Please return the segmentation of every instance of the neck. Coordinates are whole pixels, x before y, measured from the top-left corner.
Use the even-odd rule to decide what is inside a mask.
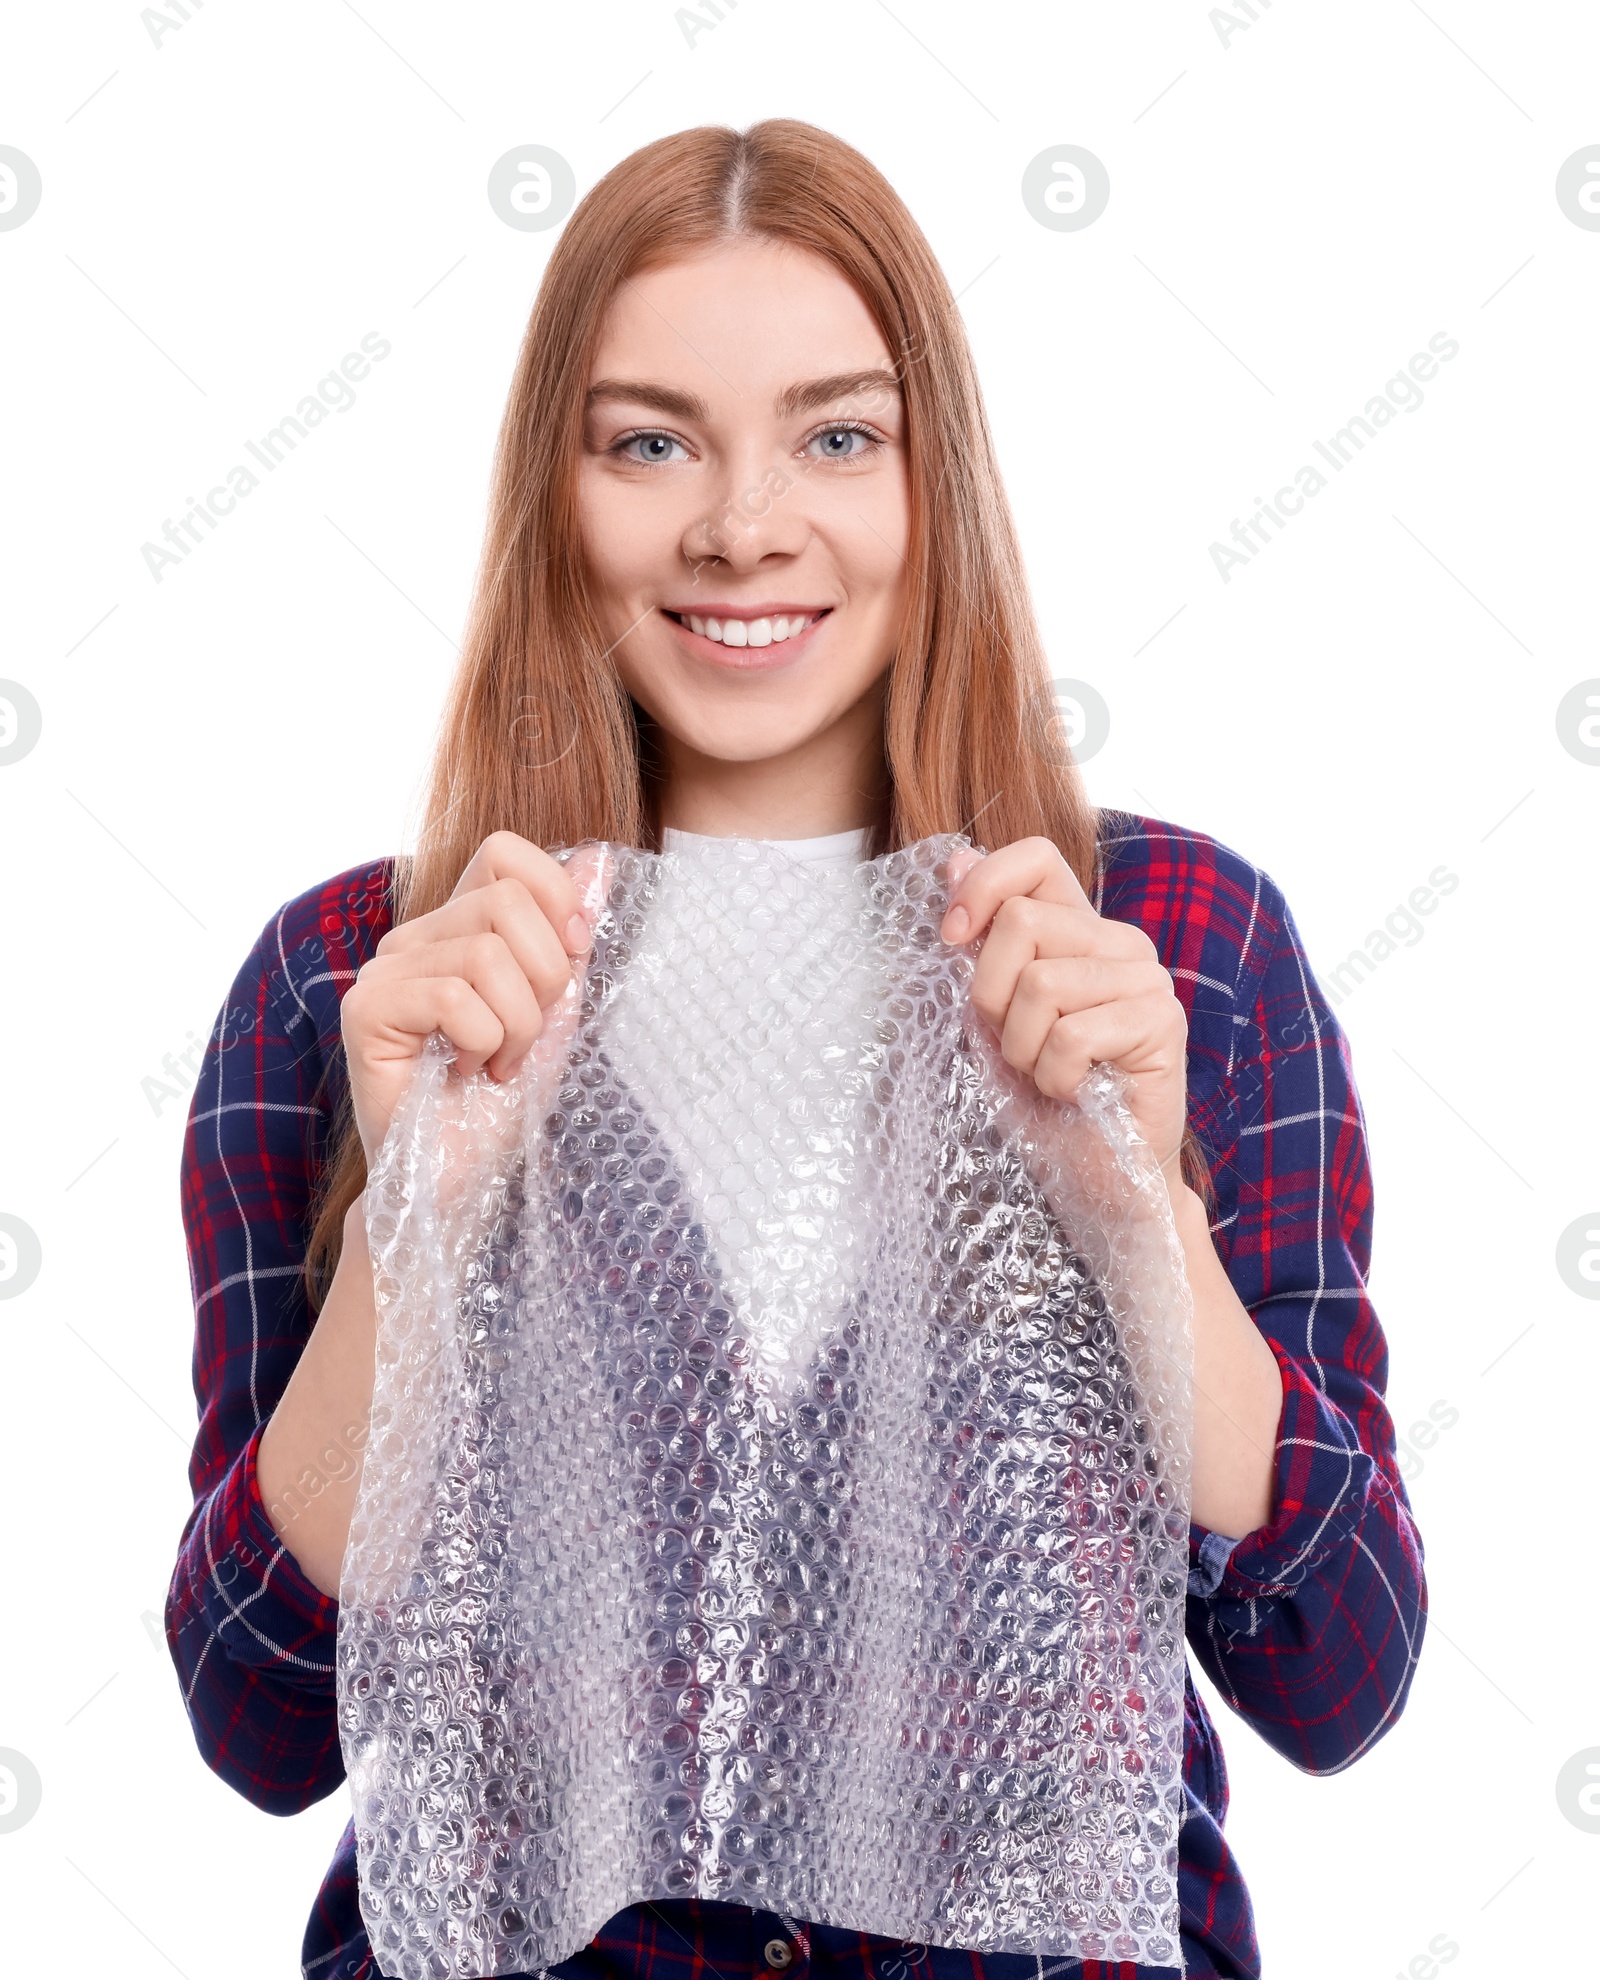
[[[887,786],[879,718],[849,734],[839,734],[843,724],[783,755],[747,761],[729,761],[708,756],[663,733],[659,736],[666,770],[660,793],[660,823],[665,827],[708,836],[795,839],[817,837],[874,826],[882,812]]]

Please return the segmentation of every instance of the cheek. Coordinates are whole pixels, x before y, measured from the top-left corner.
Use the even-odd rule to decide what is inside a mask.
[[[875,476],[831,490],[828,532],[842,577],[857,604],[893,612],[902,600],[908,586],[909,506],[903,473]]]
[[[579,536],[585,562],[598,590],[613,598],[625,597],[632,589],[655,578],[677,552],[683,526],[670,491],[639,488],[603,471],[579,474],[576,492]]]
[[[685,534],[692,522],[692,491],[679,484],[647,487],[625,481],[605,471],[579,472],[575,494],[580,545],[597,604],[623,610],[632,598],[683,572]]]
[[[896,612],[904,600],[908,583],[906,553],[909,547],[905,516],[890,514],[880,518],[863,509],[873,524],[858,552],[849,580],[863,603],[871,603],[888,615]],[[891,535],[889,525],[896,525],[895,533]]]
[[[627,580],[629,535],[613,488],[600,476],[580,472],[576,493],[579,537],[585,565],[598,592],[608,595],[621,589]]]

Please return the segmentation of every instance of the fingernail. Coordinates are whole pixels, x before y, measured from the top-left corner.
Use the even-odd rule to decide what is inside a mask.
[[[588,948],[590,941],[590,931],[587,923],[582,915],[575,913],[566,925],[565,938],[566,945],[573,954],[579,954]]]
[[[970,915],[964,907],[957,905],[948,911],[942,931],[946,941],[957,944],[965,940],[970,926]]]

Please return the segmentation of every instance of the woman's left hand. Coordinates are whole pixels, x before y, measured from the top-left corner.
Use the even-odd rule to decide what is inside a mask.
[[[997,1033],[1003,1059],[1048,1096],[1071,1100],[1094,1061],[1111,1061],[1131,1077],[1125,1103],[1174,1191],[1180,1184],[1179,1153],[1186,1117],[1186,1015],[1153,943],[1141,928],[1098,915],[1058,848],[1047,838],[1032,836],[982,856],[965,853],[952,863],[953,892],[941,930],[946,941],[963,945],[988,932],[969,987],[972,1004]]]

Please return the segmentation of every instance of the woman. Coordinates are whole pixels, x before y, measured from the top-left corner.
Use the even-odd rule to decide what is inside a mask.
[[[502,1080],[520,1063],[591,941],[575,878],[544,851],[588,837],[655,848],[726,836],[780,840],[801,856],[848,861],[963,828],[992,848],[960,877],[942,932],[951,944],[983,939],[971,995],[1010,1064],[1048,1097],[1071,1097],[1095,1060],[1122,1068],[1134,1121],[1161,1162],[1194,1302],[1196,1395],[1188,1637],[1219,1689],[1271,1744],[1307,1771],[1336,1772],[1378,1739],[1404,1704],[1423,1629],[1421,1550],[1396,1466],[1383,1339],[1364,1289],[1372,1212],[1362,1119],[1342,1034],[1316,988],[1288,907],[1269,877],[1201,832],[1092,807],[1050,724],[1046,673],[967,347],[949,290],[915,222],[865,159],[813,126],[781,121],[677,134],[625,159],[578,206],[552,256],[526,336],[500,441],[490,526],[469,639],[442,731],[418,856],[340,875],[282,907],[244,965],[208,1053],[185,1142],[184,1199],[198,1320],[195,1498],[168,1601],[168,1632],[202,1753],[259,1806],[290,1813],[332,1792],[343,1777],[334,1695],[336,1599],[371,1401],[375,1318],[361,1188],[419,1054],[436,1028],[456,1046],[458,1069]],[[970,1974],[976,1959],[722,1904],[684,1900],[625,1910],[560,1971],[575,1974],[896,1968]],[[1187,1689],[1180,1889],[1186,1971],[1243,1977],[1260,1971],[1249,1900],[1221,1828],[1228,1796],[1220,1746],[1192,1683]],[[348,1827],[305,1935],[306,1975],[349,1980],[378,1971],[357,1910],[354,1842]],[[984,1973],[1035,1973],[1034,1959],[987,1955]],[[1156,1972],[1087,1961],[1084,1974]]]

